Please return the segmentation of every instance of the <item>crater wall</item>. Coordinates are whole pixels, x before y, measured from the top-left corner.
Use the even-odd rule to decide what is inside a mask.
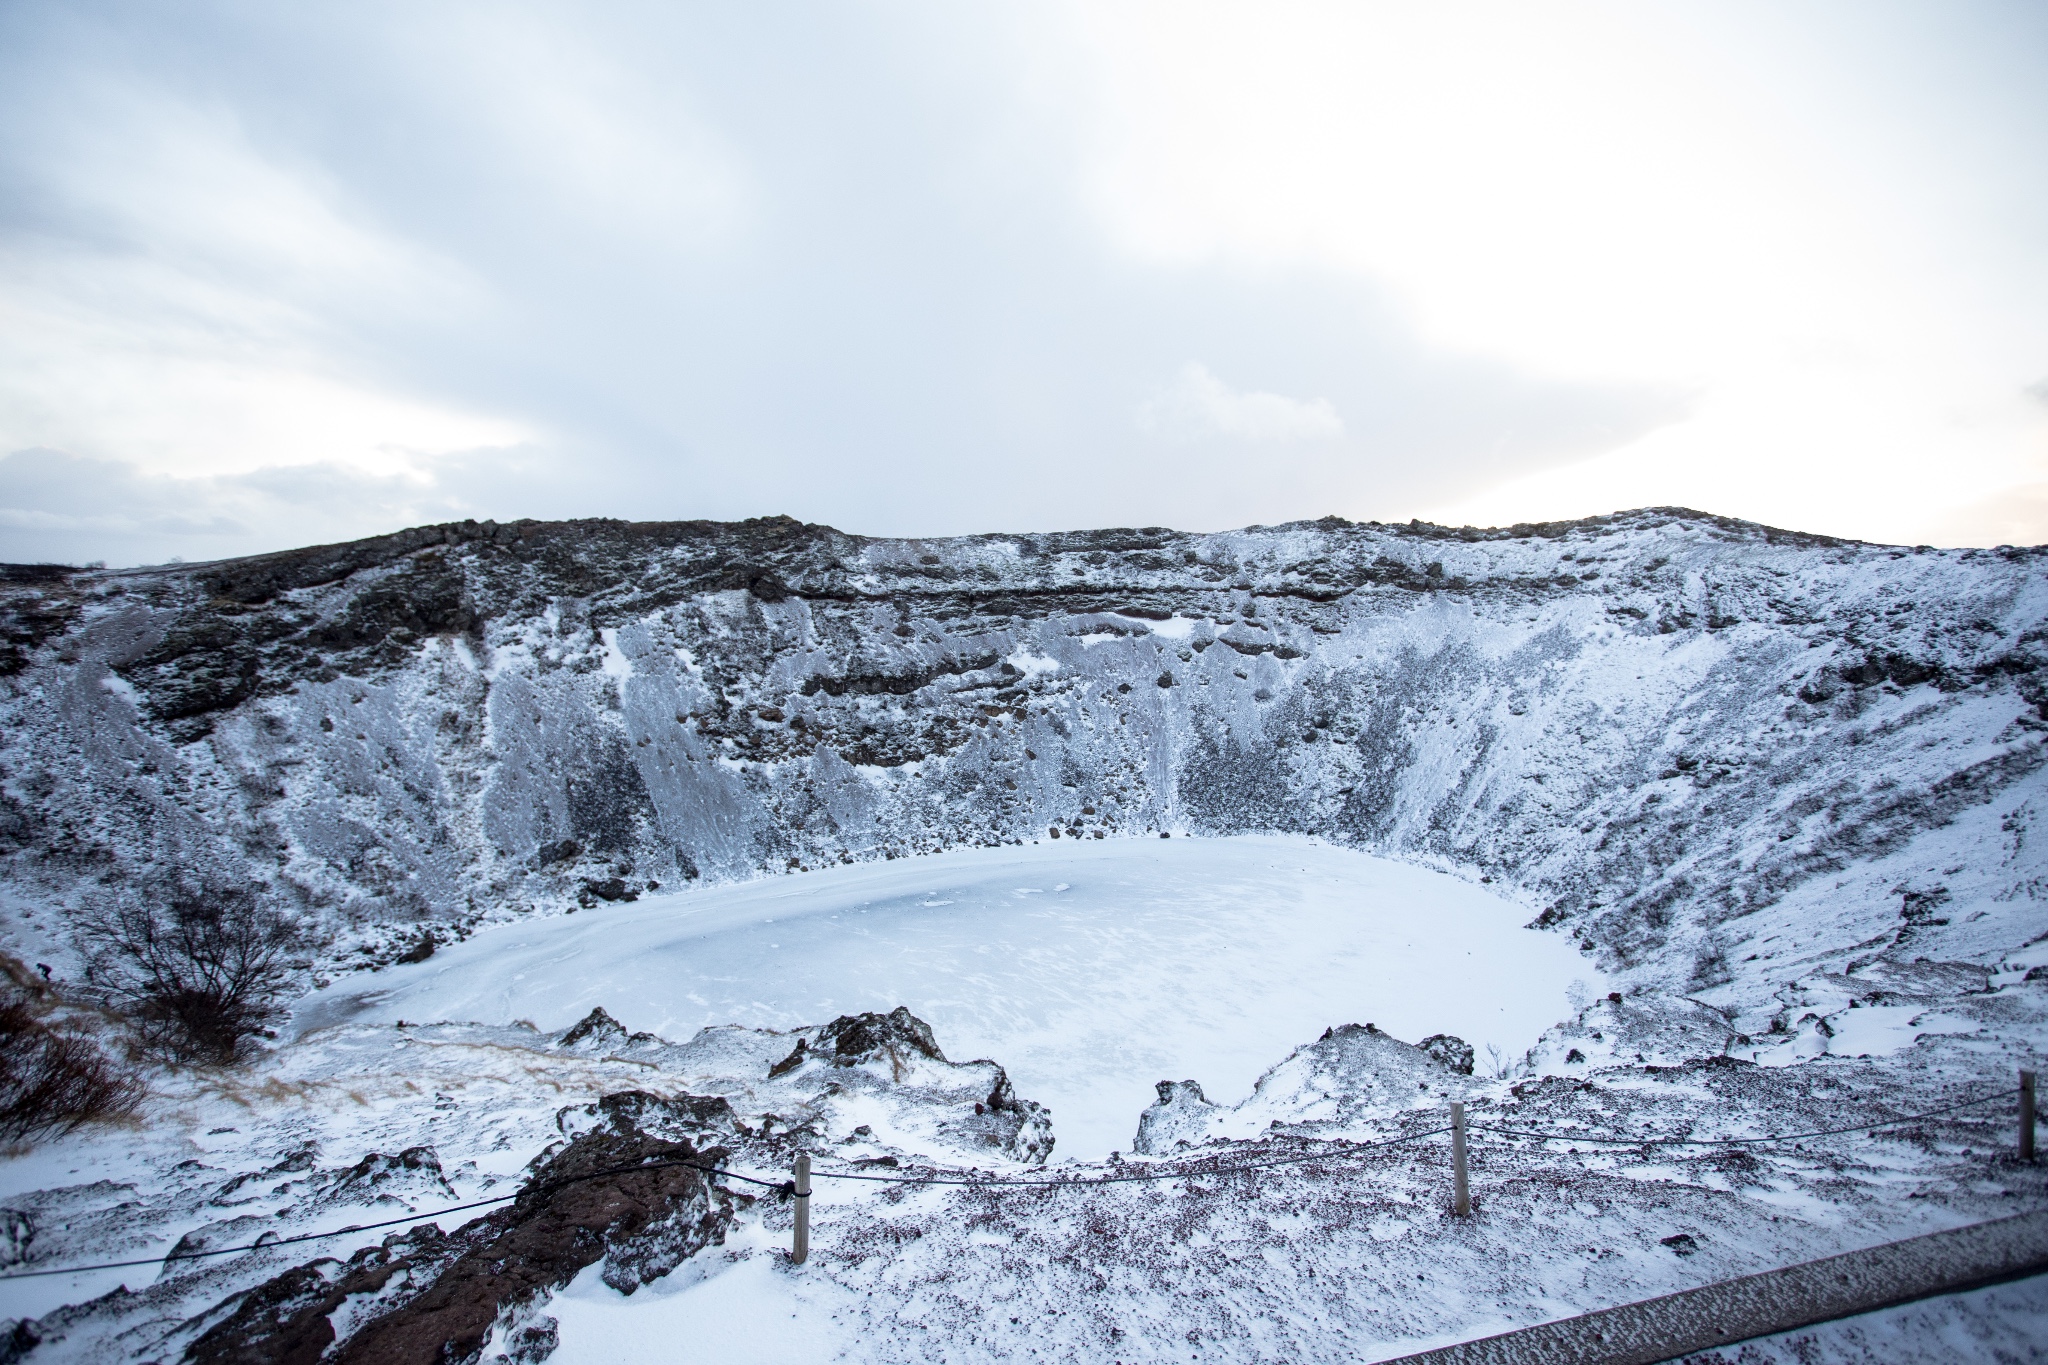
[[[0,587],[0,856],[18,948],[62,960],[68,913],[90,898],[160,895],[169,882],[252,884],[327,924],[325,969],[376,961],[489,918],[602,905],[646,890],[1013,840],[1297,831],[1488,877],[1615,970],[1670,989],[1717,985],[1740,963],[1877,952],[1969,956],[2019,943],[2044,874],[2036,823],[2048,716],[2042,551],[1890,548],[1804,536],[1674,508],[1496,531],[1322,521],[1198,536],[1153,529],[920,540],[867,539],[779,518],[740,523],[466,523],[240,561],[109,572],[17,568]]]

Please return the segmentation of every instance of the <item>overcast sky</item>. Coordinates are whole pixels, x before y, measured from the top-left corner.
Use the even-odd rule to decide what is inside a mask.
[[[1149,3],[405,4],[0,1],[0,560],[196,561],[465,517],[731,518],[780,512],[876,535],[1164,524],[1194,530],[1322,516],[1496,524],[1670,503],[1864,539],[1963,545],[2048,541],[2048,6],[2033,0],[1426,4]]]

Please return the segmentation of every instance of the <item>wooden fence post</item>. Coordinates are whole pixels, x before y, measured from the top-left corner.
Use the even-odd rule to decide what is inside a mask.
[[[2035,1157],[2036,1072],[2032,1070],[2020,1070],[2019,1142],[2019,1159],[2032,1162]]]
[[[811,1194],[811,1162],[808,1153],[799,1153],[795,1159],[794,1184],[795,1215],[793,1245],[791,1258],[792,1264],[800,1265],[807,1262],[810,1236],[810,1213],[809,1198]]]
[[[1452,1105],[1452,1141],[1454,1172],[1454,1210],[1456,1217],[1470,1217],[1470,1203],[1464,1104],[1455,1100]]]

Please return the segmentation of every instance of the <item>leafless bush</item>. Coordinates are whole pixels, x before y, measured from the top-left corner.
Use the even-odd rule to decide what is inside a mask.
[[[174,896],[161,905],[131,902],[96,909],[81,917],[80,939],[87,956],[87,980],[138,1023],[145,1043],[175,1060],[225,1064],[235,1060],[245,1042],[279,1015],[277,998],[287,979],[289,961],[302,942],[302,932],[292,919],[263,905],[250,891],[222,890]]]
[[[39,1135],[65,1133],[86,1122],[119,1117],[132,1111],[143,1092],[135,1075],[113,1065],[91,1040],[50,1030],[20,999],[0,999],[0,1137],[17,1141]]]

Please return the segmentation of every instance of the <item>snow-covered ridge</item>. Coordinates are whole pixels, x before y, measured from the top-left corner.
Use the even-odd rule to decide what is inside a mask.
[[[1199,1340],[1218,1359],[1369,1360],[2037,1205],[2048,1192],[2041,1169],[1985,1151],[2009,1134],[2009,1110],[1978,1108],[1882,1131],[1741,1148],[1657,1144],[1842,1128],[1995,1095],[2021,1038],[2040,1045],[2048,986],[2017,980],[1990,991],[1926,973],[1882,990],[1975,991],[1946,1001],[1975,1035],[1933,1037],[1901,1059],[1761,1067],[1707,1050],[1668,1064],[1608,1064],[1504,1081],[1466,1073],[1472,1058],[1453,1038],[1413,1046],[1366,1026],[1336,1027],[1271,1069],[1244,1104],[1222,1111],[1191,1085],[1169,1083],[1139,1121],[1134,1160],[1044,1172],[1037,1114],[990,1062],[948,1063],[928,1028],[905,1012],[844,1017],[792,1032],[710,1028],[679,1044],[593,1013],[571,1028],[341,1024],[260,1056],[245,1074],[186,1073],[139,1133],[99,1132],[7,1162],[5,1267],[58,1267],[96,1258],[162,1259],[162,1264],[0,1284],[1,1337],[36,1360],[284,1359],[292,1342],[335,1342],[325,1359],[432,1360],[451,1325],[512,1360],[619,1358],[740,1324],[768,1338],[743,1358],[871,1361],[1144,1358]],[[791,1211],[756,1184],[717,1191],[683,1170],[654,1193],[612,1185],[428,1220],[448,1207],[537,1187],[565,1168],[643,1182],[617,1167],[692,1156],[773,1180],[800,1150],[816,1159],[813,1258],[799,1273],[785,1262]],[[1475,1217],[1453,1219],[1447,1201],[1442,1100],[1463,1096],[1474,1124]],[[1585,1009],[1565,1033],[1670,1044],[1666,1002],[1609,1001]],[[981,1188],[874,1183],[934,1174],[1019,1183]],[[515,1276],[462,1274],[509,1251],[526,1258]],[[262,1245],[269,1237],[350,1229],[326,1242]],[[800,1318],[814,1342],[792,1347],[777,1326]]]
[[[1005,840],[1265,829],[1311,833],[1491,875],[1620,969],[1695,989],[1728,979],[1735,963],[1908,934],[1936,958],[2011,946],[2004,923],[2037,876],[2028,799],[2044,758],[2044,561],[2037,551],[1916,551],[1793,535],[1683,511],[1640,513],[1502,532],[1319,522],[1197,536],[1159,530],[875,541],[794,523],[459,525],[245,561],[64,577],[8,586],[15,671],[0,710],[7,882],[39,915],[13,927],[33,955],[61,954],[63,908],[86,894],[149,894],[162,877],[254,882],[335,925],[330,969],[386,956],[393,925],[460,925],[668,886]]]
[[[2037,550],[1915,550],[1830,541],[1674,509],[1501,531],[1318,522],[1209,535],[1148,530],[922,540],[869,540],[778,518],[746,523],[472,523],[220,564],[74,574],[7,585],[12,672],[0,710],[6,880],[23,909],[9,927],[31,956],[62,961],[64,909],[82,897],[144,894],[170,876],[257,884],[332,926],[327,972],[495,917],[633,896],[645,889],[1002,841],[1273,829],[1304,832],[1490,876],[1620,971],[1691,990],[1730,980],[1745,958],[1788,963],[1889,935],[1938,958],[2002,951],[2039,875],[2031,802],[2044,756],[2043,556]]]
[[[681,1044],[624,1027],[599,1009],[566,1031],[472,1025],[343,1026],[262,1057],[246,1076],[183,1074],[154,1098],[154,1121],[135,1135],[86,1134],[50,1166],[100,1177],[44,1189],[6,1188],[0,1272],[162,1256],[162,1266],[123,1267],[40,1281],[0,1279],[0,1318],[34,1315],[22,1329],[0,1332],[13,1360],[35,1347],[38,1359],[443,1359],[442,1343],[508,1337],[584,1266],[626,1296],[731,1235],[762,1184],[706,1184],[690,1166],[661,1171],[657,1189],[618,1168],[663,1160],[786,1172],[794,1150],[826,1144],[822,1169],[907,1172],[935,1157],[952,1165],[991,1160],[1027,1171],[1044,1162],[1052,1144],[1042,1108],[1017,1094],[993,1062],[949,1062],[928,1027],[904,1011],[853,1016],[791,1032],[715,1027]],[[478,1212],[524,1188],[533,1199]],[[596,1178],[563,1196],[550,1182]]]
[[[405,1298],[519,1244],[553,1267],[526,1301],[453,1300],[492,1358],[583,1360],[804,1322],[792,1359],[1161,1358],[1196,1345],[1222,1359],[1366,1359],[2039,1203],[2040,1171],[2008,1160],[2010,1075],[2048,1047],[2048,953],[2038,821],[2048,706],[2041,551],[1918,551],[1803,537],[1679,510],[1501,531],[1316,523],[1199,536],[1152,530],[884,542],[789,522],[465,524],[228,563],[91,574],[18,567],[0,576],[0,925],[8,949],[68,975],[68,916],[91,899],[158,896],[175,881],[255,886],[327,931],[305,978],[353,1006],[231,1072],[164,1072],[138,1129],[97,1128],[1,1162],[0,1261],[22,1265],[163,1256],[155,1267],[5,1284],[6,1347],[53,1359],[232,1358],[283,1306],[341,1344],[439,1333]],[[786,1272],[787,1206],[676,1180],[594,1250],[569,1200],[547,1228],[499,1214],[377,1245],[382,1232],[201,1260],[190,1252],[508,1194],[558,1161],[636,1161],[683,1143],[772,1176],[807,1149],[826,1171],[1040,1170],[1058,1119],[1018,1058],[951,1063],[923,1022],[883,1001],[750,1027],[669,1028],[646,999],[550,1033],[498,1016],[376,1020],[369,993],[413,1014],[408,986],[529,937],[536,961],[578,939],[799,882],[616,905],[661,891],[1001,842],[1049,846],[951,855],[1000,863],[1070,851],[1133,864],[1198,834],[1302,833],[1481,880],[1599,963],[1526,1057],[1484,1057],[1387,997],[1291,1034],[1241,1101],[1216,1049],[1130,1112],[1131,1162],[1187,1163],[1179,1180],[1015,1192],[820,1182],[812,1264]],[[1450,1218],[1440,1142],[1365,1145],[1433,1128],[1454,1096],[1474,1118],[1476,1218]],[[1968,1104],[1908,1127],[1753,1149],[1612,1144],[1825,1129]],[[1222,1165],[1312,1153],[1251,1180]],[[1446,922],[1442,899],[1413,893],[1394,908]],[[527,919],[440,954],[486,921]]]

